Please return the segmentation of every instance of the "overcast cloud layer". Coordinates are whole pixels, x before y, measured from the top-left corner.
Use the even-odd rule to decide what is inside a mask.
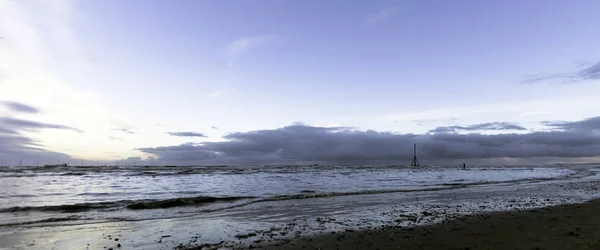
[[[294,125],[272,130],[262,130],[240,133],[233,133],[226,136],[227,141],[199,143],[188,143],[176,146],[151,147],[137,149],[143,152],[156,156],[158,160],[170,162],[193,163],[278,163],[283,162],[310,163],[396,163],[403,164],[412,157],[412,145],[417,142],[420,160],[442,162],[446,160],[504,158],[532,158],[541,157],[566,158],[595,157],[600,156],[600,116],[581,121],[548,123],[553,131],[527,133],[481,134],[477,133],[463,134],[454,133],[398,134],[388,132],[360,131],[343,128],[328,128],[299,125]],[[457,127],[461,130],[510,129],[522,130],[525,128],[509,123],[492,123],[495,125],[476,125],[464,127]]]

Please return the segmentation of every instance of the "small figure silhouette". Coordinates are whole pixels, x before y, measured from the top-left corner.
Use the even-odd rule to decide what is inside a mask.
[[[463,163],[463,170],[466,169],[466,165],[467,164]]]

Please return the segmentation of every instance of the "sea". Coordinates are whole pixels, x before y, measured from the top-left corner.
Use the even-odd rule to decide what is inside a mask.
[[[102,249],[106,248],[141,249],[180,249],[204,244],[208,249],[232,249],[317,234],[379,226],[412,226],[436,222],[463,214],[516,209],[521,209],[582,202],[600,197],[600,165],[482,166],[471,166],[465,169],[455,166],[437,166],[409,167],[389,165],[300,165],[280,166],[101,166],[0,167],[0,249]]]

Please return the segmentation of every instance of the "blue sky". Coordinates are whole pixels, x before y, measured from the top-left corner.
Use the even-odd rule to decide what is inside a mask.
[[[147,157],[151,155],[135,149],[192,143],[227,141],[228,133],[281,128],[297,122],[316,127],[344,126],[357,129],[422,134],[436,127],[501,122],[511,122],[525,126],[528,130],[508,132],[527,133],[543,129],[542,121],[576,121],[597,116],[599,86],[597,78],[577,78],[577,72],[593,67],[600,59],[597,42],[600,38],[600,2],[594,1],[328,1],[60,1],[5,1],[0,11],[0,71],[0,100],[18,102],[40,108],[43,112],[26,115],[0,109],[0,116],[24,118],[73,127],[85,132],[45,130],[22,132],[41,143],[45,149],[79,159],[111,160],[133,156]],[[196,132],[207,137],[172,136],[166,132]],[[540,81],[526,80],[545,76],[552,76]],[[481,133],[497,133],[506,131],[477,131]],[[553,76],[575,75],[569,78]]]

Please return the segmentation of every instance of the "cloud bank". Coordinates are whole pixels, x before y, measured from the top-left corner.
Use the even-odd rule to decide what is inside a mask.
[[[24,164],[33,165],[34,161],[44,163],[54,162],[58,159],[70,159],[68,155],[47,150],[44,149],[43,146],[34,140],[18,133],[11,133],[7,134],[2,132],[2,129],[0,129],[0,152],[0,165],[16,165],[16,161],[21,160],[25,160]]]
[[[587,119],[581,121],[569,122],[562,121],[554,122],[544,122],[543,124],[554,129],[564,130],[568,131],[577,132],[600,132],[600,117],[595,117]]]
[[[54,129],[78,132],[82,132],[81,130],[71,127],[62,125],[45,123],[5,117],[0,117],[0,165],[16,165],[16,161],[25,160],[25,164],[32,165],[36,162],[47,163],[54,162],[59,159],[68,159],[71,157],[62,153],[54,152],[44,149],[44,145],[26,135],[25,132],[37,132],[42,129]],[[22,112],[30,113],[31,110],[38,110],[32,107],[24,106],[29,108]]]
[[[596,132],[600,127],[597,123],[590,122],[600,119],[596,117],[579,122],[571,122],[563,123],[553,131],[535,132],[523,134],[510,133],[489,135],[476,133],[464,134],[451,133],[421,134],[398,134],[389,132],[361,131],[344,128],[329,128],[300,125],[292,125],[277,129],[233,133],[224,137],[228,141],[197,143],[190,143],[174,146],[139,148],[139,151],[156,156],[160,161],[187,163],[227,164],[236,163],[244,164],[311,163],[357,164],[372,163],[408,163],[412,156],[412,144],[417,143],[422,161],[437,162],[442,163],[447,160],[466,159],[515,158],[555,157],[566,158],[596,157],[600,156],[600,134]],[[505,122],[467,126],[465,130],[480,128],[516,128],[520,130],[520,126],[510,127]],[[586,128],[595,128],[585,130],[577,129],[586,121]]]
[[[30,137],[27,133],[36,133],[46,129],[62,130],[80,133],[84,132],[79,129],[64,125],[40,122],[9,117],[0,117],[0,165],[18,165],[15,163],[23,160],[25,165],[33,165],[39,163],[43,164],[54,163],[58,160],[65,160],[70,159],[70,156],[62,153],[55,152],[45,149],[45,145]],[[38,113],[42,112],[37,108],[23,103],[4,101],[0,101],[0,105],[7,107],[11,111],[15,113]]]

